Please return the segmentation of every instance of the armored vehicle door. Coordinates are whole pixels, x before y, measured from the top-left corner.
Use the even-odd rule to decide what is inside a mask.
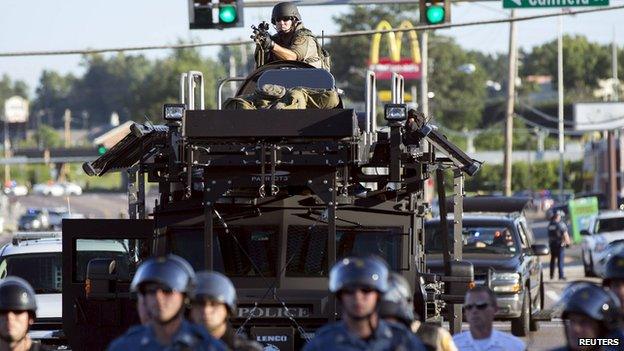
[[[135,300],[129,291],[130,282],[139,264],[151,254],[154,220],[122,219],[70,219],[63,221],[63,256],[62,295],[63,313],[63,329],[72,350],[104,350],[111,340],[125,332],[129,326],[139,323]]]

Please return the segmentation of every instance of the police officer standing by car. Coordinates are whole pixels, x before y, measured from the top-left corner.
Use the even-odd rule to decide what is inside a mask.
[[[379,318],[378,312],[379,302],[382,294],[388,290],[388,268],[382,260],[372,257],[361,258],[357,257],[350,257],[342,259],[331,268],[329,279],[329,290],[336,295],[342,306],[342,320],[325,326],[317,331],[315,337],[304,347],[304,351],[349,350],[425,350],[424,346],[417,337],[402,325],[385,321]]]
[[[562,213],[558,211],[553,212],[551,220],[547,228],[548,230],[549,243],[551,256],[550,265],[550,280],[554,279],[555,263],[557,260],[559,277],[560,280],[565,280],[564,269],[565,247],[570,245],[570,241],[567,226],[562,220]]]
[[[402,323],[419,337],[428,351],[458,351],[449,332],[445,329],[436,325],[422,322],[415,318],[413,296],[410,285],[404,277],[397,273],[391,271],[388,282],[389,288],[383,295],[381,299],[379,310],[380,317],[388,321]]]
[[[191,308],[190,315],[193,322],[200,326],[204,326],[213,337],[222,341],[233,351],[262,351],[263,347],[257,342],[250,340],[239,334],[238,335],[229,322],[229,318],[235,314],[237,297],[235,288],[230,279],[220,273],[211,271],[204,271],[196,273],[196,286],[192,289],[190,294],[191,300]]]
[[[124,335],[114,340],[108,347],[108,351],[125,350],[203,350],[218,351],[225,350],[225,346],[201,328],[185,320],[184,315],[187,294],[195,282],[195,274],[189,263],[179,256],[170,254],[165,256],[148,259],[140,265],[132,281],[130,290],[143,296],[146,311],[149,316],[149,321],[147,325],[141,325],[130,328]]]
[[[12,276],[8,276],[0,281],[0,350],[25,351],[51,350],[52,349],[32,341],[28,334],[29,328],[34,322],[37,308],[34,290],[28,282],[21,278]]]
[[[564,305],[562,315],[567,345],[552,351],[583,350],[598,350],[609,351],[622,349],[624,341],[619,330],[621,324],[620,315],[620,303],[617,297],[611,292],[599,286],[589,282],[577,282],[573,292],[564,295],[563,300]]]
[[[275,5],[272,11],[271,22],[274,26],[277,32],[274,36],[264,35],[256,40],[266,58],[265,63],[281,60],[301,61],[309,64],[317,68],[324,68],[329,70],[329,59],[312,32],[303,26],[301,16],[295,4],[291,2],[283,2]],[[255,56],[258,57],[258,51]]]

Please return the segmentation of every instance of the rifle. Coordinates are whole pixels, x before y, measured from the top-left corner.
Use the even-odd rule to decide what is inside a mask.
[[[258,26],[252,25],[253,34],[250,38],[256,43],[256,60],[257,67],[264,65],[265,58],[265,54],[266,54],[262,48],[262,43],[266,38],[270,36],[269,32],[269,25],[266,21],[262,21]]]

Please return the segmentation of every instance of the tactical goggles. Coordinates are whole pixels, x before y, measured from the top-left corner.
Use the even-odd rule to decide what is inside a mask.
[[[475,309],[480,310],[485,310],[490,304],[486,302],[482,303],[476,304],[468,304],[464,305],[464,309],[467,311],[477,308]]]

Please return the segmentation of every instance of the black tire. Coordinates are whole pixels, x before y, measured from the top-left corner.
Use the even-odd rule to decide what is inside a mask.
[[[532,333],[539,330],[539,321],[535,320],[534,317],[533,302],[530,295],[529,294],[530,298],[529,297],[530,305],[530,316],[529,329]],[[540,306],[540,311],[543,310],[543,284],[540,283],[540,293],[539,291],[540,296],[538,296]],[[529,293],[529,290],[527,290],[527,293]]]
[[[530,329],[531,316],[530,315],[530,304],[529,293],[527,289],[523,296],[523,301],[521,314],[518,318],[512,319],[511,324],[511,329],[512,335],[521,337],[525,336],[529,333]]]
[[[539,295],[540,301],[540,311],[542,311],[544,310],[545,302],[545,288],[543,280],[543,271],[540,275],[540,297]]]

